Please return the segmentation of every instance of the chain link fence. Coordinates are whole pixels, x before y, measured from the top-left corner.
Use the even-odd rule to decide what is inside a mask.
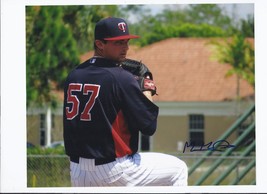
[[[28,155],[27,158],[27,187],[67,187],[71,186],[70,180],[70,176],[69,161],[68,157],[63,155]]]
[[[27,187],[70,187],[71,185],[70,181],[69,160],[67,156],[63,155],[27,155]],[[240,158],[237,154],[236,156],[227,157],[227,160],[214,171],[210,177],[202,185],[211,185],[214,180],[233,162],[237,160],[241,160],[239,164],[227,177],[220,185],[228,185],[239,178],[240,171],[245,168],[247,164],[255,158],[255,156],[244,157]],[[209,157],[207,161],[191,175],[189,177],[188,184],[193,186],[196,181],[209,167],[219,156],[212,156],[214,157]],[[248,173],[237,185],[247,185],[256,184],[256,169],[254,166]],[[188,169],[201,155],[188,155],[184,154],[178,157],[183,160],[187,163]]]

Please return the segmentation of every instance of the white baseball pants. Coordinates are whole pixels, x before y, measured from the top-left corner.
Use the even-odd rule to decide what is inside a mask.
[[[73,187],[105,186],[187,186],[188,172],[187,165],[181,160],[176,157],[170,155],[158,153],[152,153],[137,153],[132,156],[126,156],[121,158],[117,158],[116,161],[106,164],[96,166],[93,159],[80,158],[78,163],[71,162],[70,165],[71,182]]]

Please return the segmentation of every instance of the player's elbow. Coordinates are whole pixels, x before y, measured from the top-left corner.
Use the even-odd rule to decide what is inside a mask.
[[[153,123],[144,129],[142,130],[141,131],[143,135],[151,136],[155,133],[157,126],[157,122],[151,122]]]

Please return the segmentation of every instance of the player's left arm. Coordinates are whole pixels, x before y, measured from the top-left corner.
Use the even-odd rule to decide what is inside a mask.
[[[153,97],[156,93],[157,95],[157,89],[153,80],[153,76],[152,73],[145,64],[140,61],[138,61],[131,59],[127,59],[122,62],[121,63],[121,67],[126,70],[132,73],[135,77],[138,82],[139,85],[144,94],[149,100],[153,102],[152,95]]]

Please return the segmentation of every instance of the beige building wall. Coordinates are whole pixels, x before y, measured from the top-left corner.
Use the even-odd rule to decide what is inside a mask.
[[[205,143],[212,142],[219,140],[220,140],[220,136],[227,131],[228,128],[234,123],[237,118],[233,116],[220,116],[222,117],[216,116],[206,116],[205,119]],[[229,142],[231,144],[235,139],[237,134],[234,132],[231,136],[226,139],[225,140]]]
[[[182,152],[181,149],[183,149],[185,142],[190,142],[189,137],[189,118],[186,114],[186,116],[160,116],[158,120],[158,127],[156,132],[152,138],[152,151],[167,152]],[[205,123],[204,126],[204,140],[205,144],[211,142],[216,142],[223,133],[232,125],[236,118],[225,116],[204,116]],[[236,133],[233,133],[230,137],[226,139],[229,143],[232,143],[236,137]],[[180,141],[180,146],[179,144]]]
[[[58,141],[63,141],[63,120],[62,115],[55,115],[54,114],[53,119],[54,124],[52,125],[52,129],[51,133],[52,137],[51,138],[51,142]]]
[[[40,119],[39,115],[27,115],[27,142],[29,142],[35,145],[39,145],[40,143]]]
[[[181,142],[185,143],[185,142],[188,138],[188,129],[187,131],[188,126],[187,122],[188,122],[186,116],[159,116],[158,120],[158,124],[156,133],[153,135],[152,140],[152,151],[173,152],[177,150],[177,142],[181,141]]]
[[[190,141],[189,136],[189,114],[197,114],[204,115],[204,143],[215,142],[219,140],[221,135],[225,133],[234,122],[235,122],[239,115],[246,111],[254,102],[241,102],[240,104],[236,104],[233,100],[232,102],[158,102],[157,104],[160,109],[160,114],[159,114],[157,131],[156,132],[151,139],[151,144],[152,151],[166,152],[171,153],[183,152],[183,150],[186,140],[189,144]],[[237,137],[237,130],[225,140],[232,144]]]
[[[40,145],[41,134],[40,129],[40,121],[41,123],[40,116],[40,112],[37,113],[32,115],[27,115],[27,142],[29,142],[35,145]],[[52,118],[51,140],[51,142],[58,141],[63,141],[63,124],[62,115],[53,115]]]

